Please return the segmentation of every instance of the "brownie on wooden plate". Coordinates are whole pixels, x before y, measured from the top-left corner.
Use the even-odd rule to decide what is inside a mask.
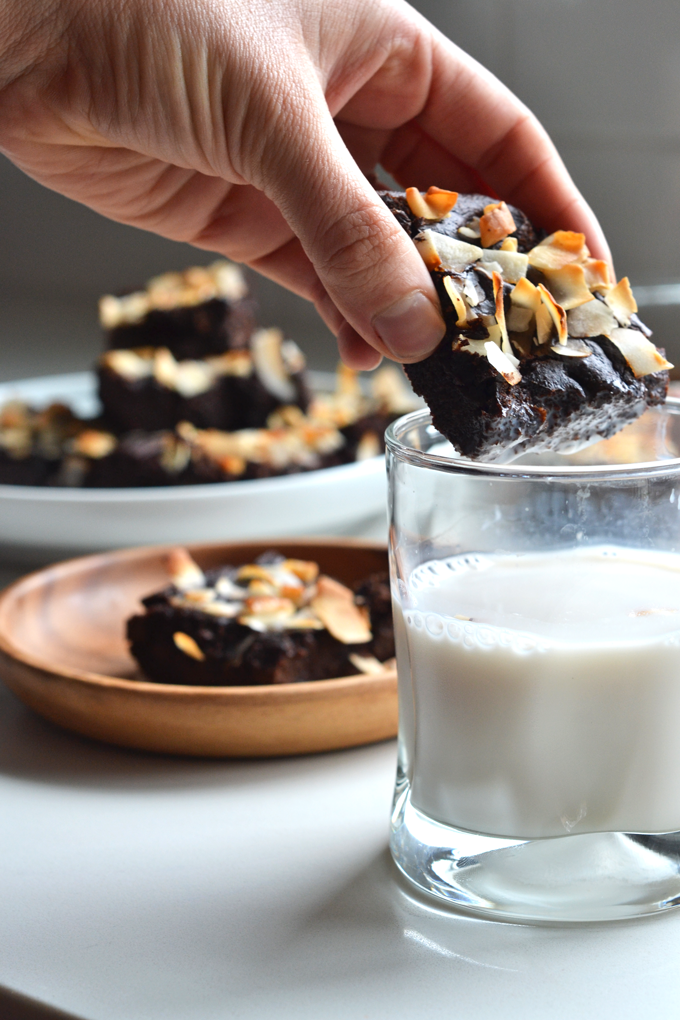
[[[339,582],[320,573],[317,563],[286,558],[274,552],[263,555],[255,563],[237,567],[227,566],[204,573],[182,548],[171,553],[168,564],[171,583],[166,589],[144,599],[145,613],[131,617],[126,627],[131,651],[147,678],[155,682],[208,686],[242,686],[313,681],[356,674],[382,672],[394,654],[394,643],[385,616],[384,578],[372,577],[361,588],[360,597]]]
[[[650,406],[664,402],[670,365],[650,340],[651,333],[637,317],[637,307],[628,280],[612,281],[607,263],[591,257],[583,234],[561,230],[542,238],[519,209],[480,195],[460,195],[432,187],[428,192],[382,193],[383,199],[419,249],[436,285],[447,328],[445,337],[430,358],[404,368],[414,388],[428,402],[435,427],[466,457],[491,461],[528,451],[577,449],[594,440],[611,436]]]

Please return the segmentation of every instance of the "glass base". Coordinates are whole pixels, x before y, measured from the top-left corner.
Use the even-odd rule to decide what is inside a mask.
[[[589,922],[629,918],[650,914],[680,905],[680,832],[649,834],[602,832],[538,839],[519,840],[478,834],[436,822],[411,805],[409,783],[400,775],[392,819],[391,850],[395,862],[406,877],[422,891],[449,902],[452,906],[500,920],[534,922]]]

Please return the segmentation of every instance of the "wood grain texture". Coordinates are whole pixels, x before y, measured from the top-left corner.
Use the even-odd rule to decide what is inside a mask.
[[[22,578],[0,595],[0,677],[24,702],[41,715],[72,731],[114,744],[165,753],[205,756],[272,756],[305,753],[349,747],[394,737],[397,727],[397,673],[263,687],[216,688],[156,684],[133,678],[139,675],[125,641],[125,620],[139,608],[139,599],[168,584],[165,560],[170,546],[109,552],[60,563]],[[323,571],[348,584],[387,567],[386,550],[379,544],[348,539],[272,541],[192,546],[191,553],[202,568],[250,562],[266,550],[274,548],[291,557],[317,560]]]

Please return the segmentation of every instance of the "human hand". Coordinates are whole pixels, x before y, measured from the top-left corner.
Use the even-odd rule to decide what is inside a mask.
[[[610,257],[602,231],[537,120],[502,84],[400,0],[94,0],[0,0],[0,149],[33,178],[115,220],[217,252],[246,264],[312,301],[337,337],[342,358],[354,368],[372,368],[383,354],[408,363],[428,355],[445,330],[433,285],[416,249],[370,186],[363,173],[379,163],[404,185],[493,193],[519,206],[541,227],[583,230],[595,255]]]

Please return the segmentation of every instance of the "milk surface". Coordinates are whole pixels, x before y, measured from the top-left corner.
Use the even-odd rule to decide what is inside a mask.
[[[604,546],[579,550],[512,556],[469,555],[423,564],[410,576],[402,604],[395,605],[400,681],[401,738],[413,805],[440,821],[477,832],[526,838],[594,831],[660,832],[680,829],[680,555]]]

